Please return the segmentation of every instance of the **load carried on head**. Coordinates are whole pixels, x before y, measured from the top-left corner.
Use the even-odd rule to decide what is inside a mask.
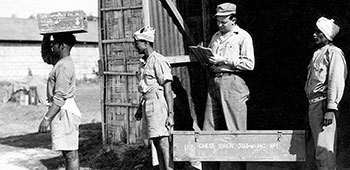
[[[67,32],[76,33],[80,33],[87,32],[87,28],[88,26],[87,21],[87,17],[84,11],[80,10],[75,10],[77,11],[64,11],[54,12],[46,14],[42,13],[37,15],[40,34],[49,34]]]

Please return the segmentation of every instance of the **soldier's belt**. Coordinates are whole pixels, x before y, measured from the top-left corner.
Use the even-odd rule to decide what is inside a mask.
[[[318,97],[317,97],[309,100],[309,104],[313,104],[326,99],[328,97],[322,96]]]

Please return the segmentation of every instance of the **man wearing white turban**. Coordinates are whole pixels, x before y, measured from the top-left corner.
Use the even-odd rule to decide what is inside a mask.
[[[339,26],[335,24],[333,20],[322,17],[317,20],[315,33],[313,35],[317,49],[314,53],[311,61],[308,67],[308,71],[307,80],[305,86],[305,91],[309,100],[309,108],[308,113],[309,119],[309,123],[314,141],[315,147],[315,157],[318,170],[335,170],[336,166],[336,115],[339,114],[338,110],[338,106],[343,94],[345,83],[345,79],[347,75],[347,68],[345,59],[342,50],[335,46],[334,46],[332,42],[334,38],[339,31]]]
[[[149,26],[146,26],[134,33],[134,44],[139,54],[143,54],[139,79],[138,89],[142,96],[142,107],[143,113],[135,116],[136,120],[140,120],[143,114],[146,120],[148,137],[155,147],[156,148],[159,165],[160,170],[173,170],[172,154],[170,153],[169,136],[174,125],[173,97],[171,87],[173,79],[171,72],[170,65],[166,60],[164,56],[154,51],[153,46],[155,31],[155,29]]]

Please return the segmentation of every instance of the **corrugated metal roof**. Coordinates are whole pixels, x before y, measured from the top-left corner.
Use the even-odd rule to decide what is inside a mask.
[[[13,18],[0,18],[0,41],[4,40],[9,41],[41,41],[43,36],[39,34],[39,30],[37,20],[35,19]],[[97,21],[88,21],[88,33],[83,33],[75,34],[77,41],[82,42],[98,42],[98,36]]]

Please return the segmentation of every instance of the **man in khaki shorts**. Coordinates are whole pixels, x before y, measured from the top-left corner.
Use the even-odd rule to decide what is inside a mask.
[[[54,66],[49,75],[47,86],[47,96],[49,108],[39,126],[39,132],[42,133],[49,132],[48,128],[50,125],[52,140],[52,149],[62,151],[65,161],[66,170],[79,170],[79,164],[78,145],[79,137],[79,127],[81,114],[74,100],[76,77],[74,64],[70,55],[70,52],[76,41],[74,35],[70,33],[58,33],[53,35],[53,40],[51,43],[51,35],[44,35],[42,46],[42,55],[44,62]]]
[[[146,26],[134,33],[134,45],[139,54],[143,54],[141,66],[140,70],[138,90],[142,94],[143,102],[143,113],[147,126],[148,137],[153,143],[156,149],[159,162],[159,170],[172,170],[174,167],[171,152],[170,153],[169,135],[171,132],[174,125],[173,98],[171,86],[173,79],[171,72],[170,65],[166,60],[164,56],[154,51],[153,46],[155,33],[155,29],[149,26]],[[135,115],[137,120],[141,119],[142,115]]]

